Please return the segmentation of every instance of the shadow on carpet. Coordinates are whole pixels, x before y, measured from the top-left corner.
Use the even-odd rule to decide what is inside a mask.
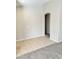
[[[51,45],[37,50],[27,54],[21,56],[16,58],[17,59],[62,59],[62,42],[58,43],[56,43]]]

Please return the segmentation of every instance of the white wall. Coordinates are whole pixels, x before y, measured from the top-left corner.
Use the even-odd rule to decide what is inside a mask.
[[[54,39],[56,41],[61,41],[62,37],[61,39],[62,34],[61,36],[62,32],[61,34],[62,30],[61,32],[62,27],[61,29],[62,22],[61,24],[62,21],[61,16],[61,0],[53,0],[49,2],[48,2],[42,6],[41,7],[37,6],[38,7],[27,6],[24,8],[17,8],[17,13],[16,14],[17,20],[16,18],[17,22],[16,29],[17,34],[16,32],[17,36],[17,40],[23,39],[36,37],[45,35],[45,16],[43,16],[47,13],[51,13],[51,14],[50,18],[51,16],[50,20],[50,39]]]
[[[17,37],[16,35],[17,39],[17,40],[22,39],[31,38],[40,36],[44,35],[42,31],[43,30],[42,26],[42,22],[41,15],[42,17],[40,8],[32,7],[26,7],[24,8],[17,8],[17,13],[16,14],[17,20],[16,18],[17,22],[17,26],[16,24],[17,28],[16,26]]]
[[[62,39],[61,35],[62,37],[61,33],[62,35],[61,31],[62,27],[61,29],[62,22],[61,24],[62,21],[61,16],[61,0],[53,0],[49,2],[48,2],[44,5],[43,5],[42,9],[43,7],[43,17],[42,15],[43,18],[42,19],[44,23],[44,16],[46,13],[50,13],[51,14],[50,23],[50,38],[55,40],[56,41],[61,41]],[[43,27],[45,26],[44,24]]]

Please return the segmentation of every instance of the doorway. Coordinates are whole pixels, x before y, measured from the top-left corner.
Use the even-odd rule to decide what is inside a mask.
[[[50,37],[50,13],[46,13],[45,16],[45,35],[49,37]]]

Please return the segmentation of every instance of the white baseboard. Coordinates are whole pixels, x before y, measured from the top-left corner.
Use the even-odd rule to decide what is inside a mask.
[[[39,35],[38,35],[27,37],[24,39],[19,39],[15,41],[21,41],[30,39],[35,38],[42,36],[46,36],[43,34]]]
[[[55,39],[54,39],[50,39],[58,43],[61,42],[63,42]]]
[[[62,40],[58,41],[60,40],[56,40],[58,39],[54,36],[52,37],[50,37],[50,39],[56,42],[62,42]]]

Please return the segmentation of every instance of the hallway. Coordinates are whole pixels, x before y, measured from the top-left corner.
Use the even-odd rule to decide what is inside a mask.
[[[45,47],[49,45],[56,43],[55,42],[51,40],[46,36],[44,37],[45,36],[41,37],[35,38],[29,40],[17,41],[16,44],[16,51],[17,57],[23,55],[24,54],[28,54],[26,53],[32,52],[43,47]]]

